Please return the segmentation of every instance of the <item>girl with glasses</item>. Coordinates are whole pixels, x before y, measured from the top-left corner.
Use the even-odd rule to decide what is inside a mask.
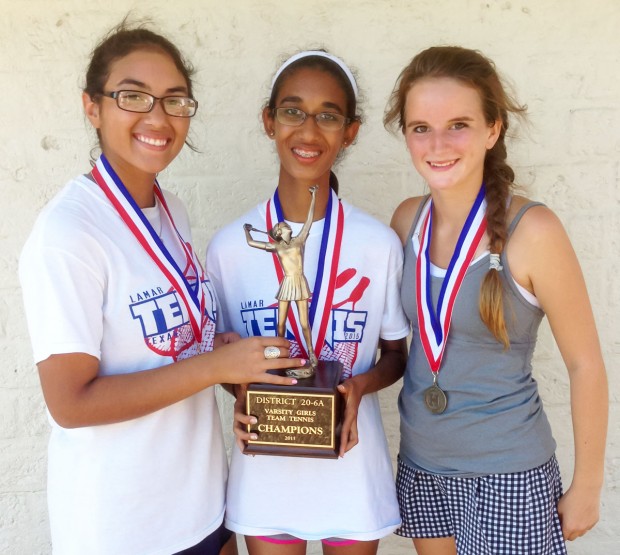
[[[323,51],[303,51],[291,57],[280,67],[273,80],[270,98],[261,115],[266,135],[273,141],[279,157],[277,188],[270,198],[216,234],[207,251],[207,270],[221,304],[218,325],[243,335],[277,336],[277,258],[249,246],[243,229],[268,230],[284,221],[291,237],[306,235],[304,225],[314,201],[313,221],[305,241],[304,268],[310,291],[310,314],[313,348],[318,360],[339,360],[344,366],[344,380],[338,388],[346,401],[339,459],[243,455],[246,440],[258,438],[245,431],[254,418],[245,414],[244,388],[237,388],[235,432],[239,449],[233,450],[227,497],[226,526],[245,535],[250,555],[304,555],[308,540],[322,540],[324,554],[375,555],[380,538],[392,532],[400,524],[390,458],[380,416],[377,391],[399,380],[404,369],[408,328],[398,297],[403,252],[395,234],[387,227],[337,197],[338,180],[332,170],[337,159],[354,141],[361,123],[357,111],[357,83],[345,62]],[[290,311],[286,334],[291,340],[291,354],[299,355],[304,347],[295,313]],[[382,352],[376,361],[377,346]]]
[[[87,73],[83,99],[85,113],[98,135],[101,155],[89,172],[70,181],[41,213],[20,257],[20,275],[34,354],[52,427],[49,449],[48,497],[54,554],[124,555],[179,554],[236,554],[235,538],[223,526],[227,464],[213,386],[217,383],[267,382],[291,385],[295,380],[266,373],[267,368],[303,366],[305,360],[289,359],[289,342],[279,338],[253,338],[230,344],[236,336],[215,336],[215,294],[193,249],[186,210],[178,198],[160,188],[155,177],[174,160],[186,142],[190,121],[198,106],[192,95],[191,69],[171,42],[150,30],[120,25],[94,49]],[[279,348],[284,359],[265,360],[265,348]]]
[[[565,542],[585,534],[597,522],[602,481],[608,404],[605,369],[583,276],[566,233],[555,215],[543,205],[514,194],[514,172],[507,163],[506,135],[510,116],[525,112],[505,91],[492,62],[478,52],[458,47],[434,47],[419,53],[403,71],[396,84],[384,122],[397,124],[403,134],[414,165],[429,187],[430,195],[405,200],[394,214],[392,223],[406,250],[401,298],[414,330],[409,359],[400,397],[401,437],[397,486],[403,523],[397,534],[412,538],[418,555],[566,554]],[[564,495],[555,454],[555,444],[531,368],[539,324],[546,315],[569,373],[576,460],[572,482]]]

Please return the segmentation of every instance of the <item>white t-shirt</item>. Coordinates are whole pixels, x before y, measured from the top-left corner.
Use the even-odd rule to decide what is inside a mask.
[[[168,555],[196,544],[222,524],[227,467],[220,422],[212,387],[184,400],[140,418],[114,424],[65,429],[53,421],[49,446],[48,497],[53,549],[56,555]],[[20,258],[20,278],[36,363],[54,354],[79,352],[90,354],[100,360],[100,375],[112,375],[152,369],[212,349],[215,329],[215,301],[209,282],[203,281],[207,301],[201,345],[194,342],[187,316],[169,282],[149,257],[96,184],[83,176],[69,182],[40,214]],[[159,217],[159,206],[144,211],[181,268],[189,273],[185,256],[166,217]],[[191,241],[188,217],[180,200],[169,193],[164,194],[174,220],[184,240]],[[197,276],[187,275],[190,282]]]
[[[233,449],[227,497],[226,527],[246,535],[269,535],[285,533],[308,540],[336,537],[366,541],[382,537],[392,532],[400,523],[391,462],[382,423],[377,394],[363,396],[358,415],[359,443],[341,459],[317,459],[271,456],[247,456]],[[402,266],[402,246],[392,230],[352,206],[343,203],[345,220],[337,283],[325,344],[319,358],[332,358],[334,354],[344,363],[346,375],[363,373],[374,366],[379,338],[394,340],[407,336],[409,327],[401,308],[399,294]],[[233,330],[244,336],[258,335],[277,336],[276,298],[278,284],[272,254],[247,245],[242,224],[249,223],[258,229],[266,230],[265,203],[218,232],[208,247],[206,270],[216,290],[219,308],[218,331]],[[313,222],[305,248],[304,272],[312,289],[315,280],[324,221]],[[303,224],[289,223],[297,236]]]

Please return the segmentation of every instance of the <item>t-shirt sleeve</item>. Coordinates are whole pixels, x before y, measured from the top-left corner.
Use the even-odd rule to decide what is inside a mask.
[[[385,297],[385,305],[380,333],[381,338],[387,340],[394,340],[401,339],[409,334],[410,330],[409,323],[403,310],[400,295],[400,290],[402,278],[403,262],[403,249],[397,236],[390,229],[390,239],[386,246],[389,250],[387,279]]]
[[[54,354],[85,353],[100,358],[103,323],[102,307],[104,302],[104,285],[101,278],[77,252],[61,248],[44,240],[44,234],[38,233],[27,241],[20,258],[19,273],[27,321],[33,349],[35,364]]]

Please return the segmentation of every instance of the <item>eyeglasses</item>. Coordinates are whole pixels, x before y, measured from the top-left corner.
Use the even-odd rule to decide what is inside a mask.
[[[166,96],[160,98],[145,92],[130,90],[120,90],[101,94],[104,96],[115,99],[118,107],[123,110],[131,112],[146,113],[152,111],[156,101],[160,101],[163,109],[166,114],[177,117],[193,117],[197,111],[198,103],[195,99],[189,97],[177,96]]]
[[[327,131],[337,131],[343,128],[345,124],[351,123],[351,119],[337,113],[329,112],[322,112],[314,114],[309,114],[298,108],[286,107],[281,107],[274,110],[277,121],[282,124],[296,127],[301,126],[308,117],[313,117],[320,128]]]

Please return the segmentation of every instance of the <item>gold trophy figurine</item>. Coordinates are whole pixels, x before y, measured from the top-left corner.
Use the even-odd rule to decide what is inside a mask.
[[[303,270],[304,248],[313,220],[317,185],[313,185],[309,190],[311,194],[311,201],[307,217],[301,230],[297,236],[293,237],[291,227],[285,222],[277,222],[270,231],[266,232],[253,228],[251,224],[244,224],[244,228],[248,245],[269,252],[275,252],[282,268],[284,276],[276,296],[278,303],[278,336],[285,337],[286,323],[291,301],[295,301],[298,310],[299,320],[308,354],[309,360],[304,367],[286,370],[286,374],[290,377],[299,378],[307,378],[313,376],[318,364],[312,343],[312,335],[309,323],[309,299],[311,294],[309,286]],[[255,241],[251,235],[251,231],[266,233],[272,238],[273,242]]]

